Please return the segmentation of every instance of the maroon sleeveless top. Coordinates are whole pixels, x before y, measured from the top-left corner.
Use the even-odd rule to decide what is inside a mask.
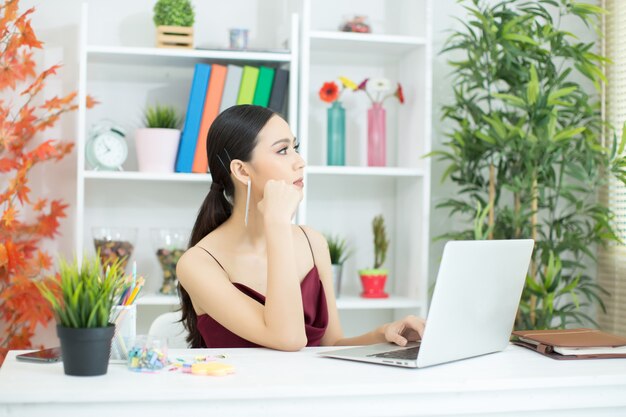
[[[307,346],[319,346],[324,335],[328,324],[328,310],[324,291],[314,259],[313,252],[311,247],[314,265],[301,282],[302,305],[303,303],[305,331],[307,336]],[[197,316],[197,327],[207,348],[259,347],[260,346],[243,338],[230,331],[207,314]],[[233,283],[233,285],[246,295],[263,305],[265,304],[265,296],[241,283]],[[214,258],[220,267],[224,269],[217,259],[205,249],[201,248]],[[305,234],[307,241],[309,237]]]

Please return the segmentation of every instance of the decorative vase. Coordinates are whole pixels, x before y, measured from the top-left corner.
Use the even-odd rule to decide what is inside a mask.
[[[345,165],[345,110],[339,101],[334,101],[332,105],[327,110],[327,165],[332,166],[341,166]]]
[[[386,110],[383,108],[381,103],[373,103],[372,107],[368,109],[368,166],[386,166]]]
[[[135,131],[135,140],[137,153],[138,167],[140,172],[154,172],[171,173],[175,171],[175,163],[180,140],[181,131],[177,129],[155,128],[142,128]]]
[[[92,376],[103,375],[107,373],[111,349],[111,344],[115,329],[115,325],[110,324],[106,327],[94,328],[69,328],[57,325],[57,334],[60,340],[63,362],[64,371],[66,375],[81,376]]]
[[[364,292],[361,293],[361,297],[366,298],[388,298],[389,296],[384,290],[384,289],[388,274],[388,270],[378,269],[372,269],[368,270],[360,270],[359,273]]]
[[[333,264],[331,265],[332,269],[332,273],[335,293],[335,297],[338,298],[340,297],[341,282],[342,276],[342,264]]]

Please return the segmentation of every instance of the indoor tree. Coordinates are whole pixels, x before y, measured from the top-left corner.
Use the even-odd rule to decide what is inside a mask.
[[[35,9],[31,8],[24,12],[20,12],[18,0],[0,0],[0,366],[8,350],[33,348],[31,339],[38,324],[45,325],[53,318],[52,312],[34,283],[49,279],[52,258],[43,247],[44,240],[53,238],[58,234],[59,222],[65,215],[67,204],[51,195],[45,196],[33,195],[29,186],[29,177],[33,168],[43,163],[61,160],[72,151],[74,143],[57,140],[47,140],[42,137],[48,129],[56,124],[62,115],[77,109],[76,91],[63,96],[44,97],[46,81],[55,75],[60,66],[55,65],[39,71],[33,56],[34,51],[43,47],[31,25],[31,16]],[[87,107],[92,107],[96,102],[87,96]]]
[[[442,51],[462,58],[450,62],[453,68],[454,101],[442,109],[443,119],[453,126],[442,149],[431,154],[448,164],[443,179],[449,178],[459,186],[459,193],[437,205],[474,221],[471,228],[441,236],[450,239],[492,239],[533,238],[536,243],[516,322],[517,329],[564,327],[571,323],[583,324],[594,321],[581,307],[597,304],[604,309],[600,296],[603,292],[588,271],[589,265],[595,262],[595,245],[620,241],[612,224],[613,213],[598,200],[598,193],[612,175],[622,182],[626,182],[625,159],[622,155],[625,140],[618,141],[612,133],[603,142],[603,133],[610,132],[602,119],[599,93],[605,78],[602,67],[609,61],[597,52],[597,43],[582,41],[575,35],[560,28],[562,19],[569,16],[580,19],[591,32],[595,28],[598,33],[598,21],[604,10],[593,5],[565,0],[507,0],[496,3],[474,0],[462,2],[469,15],[461,21],[462,29],[452,33]]]

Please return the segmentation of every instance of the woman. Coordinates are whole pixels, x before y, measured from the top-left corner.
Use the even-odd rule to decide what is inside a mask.
[[[192,347],[249,347],[260,346],[293,352],[307,346],[332,345],[362,345],[388,341],[403,346],[410,340],[418,340],[424,328],[424,321],[414,316],[382,326],[364,335],[352,338],[343,338],[332,283],[331,266],[327,244],[322,235],[310,228],[293,225],[291,221],[302,198],[304,161],[297,151],[298,145],[286,121],[267,108],[249,105],[230,107],[217,117],[210,128],[207,140],[207,156],[213,182],[196,220],[190,240],[190,247],[179,260],[177,267],[182,303],[183,322],[189,333],[188,341]]]

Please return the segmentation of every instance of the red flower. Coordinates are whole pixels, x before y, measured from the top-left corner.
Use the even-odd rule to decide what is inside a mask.
[[[339,88],[335,82],[325,82],[319,92],[320,99],[326,102],[331,103],[337,99],[339,94]]]
[[[394,95],[398,98],[399,101],[402,105],[404,102],[404,96],[401,84],[399,83],[396,91]]]
[[[369,80],[369,78],[366,78],[358,85],[357,90],[365,90],[368,82]]]

